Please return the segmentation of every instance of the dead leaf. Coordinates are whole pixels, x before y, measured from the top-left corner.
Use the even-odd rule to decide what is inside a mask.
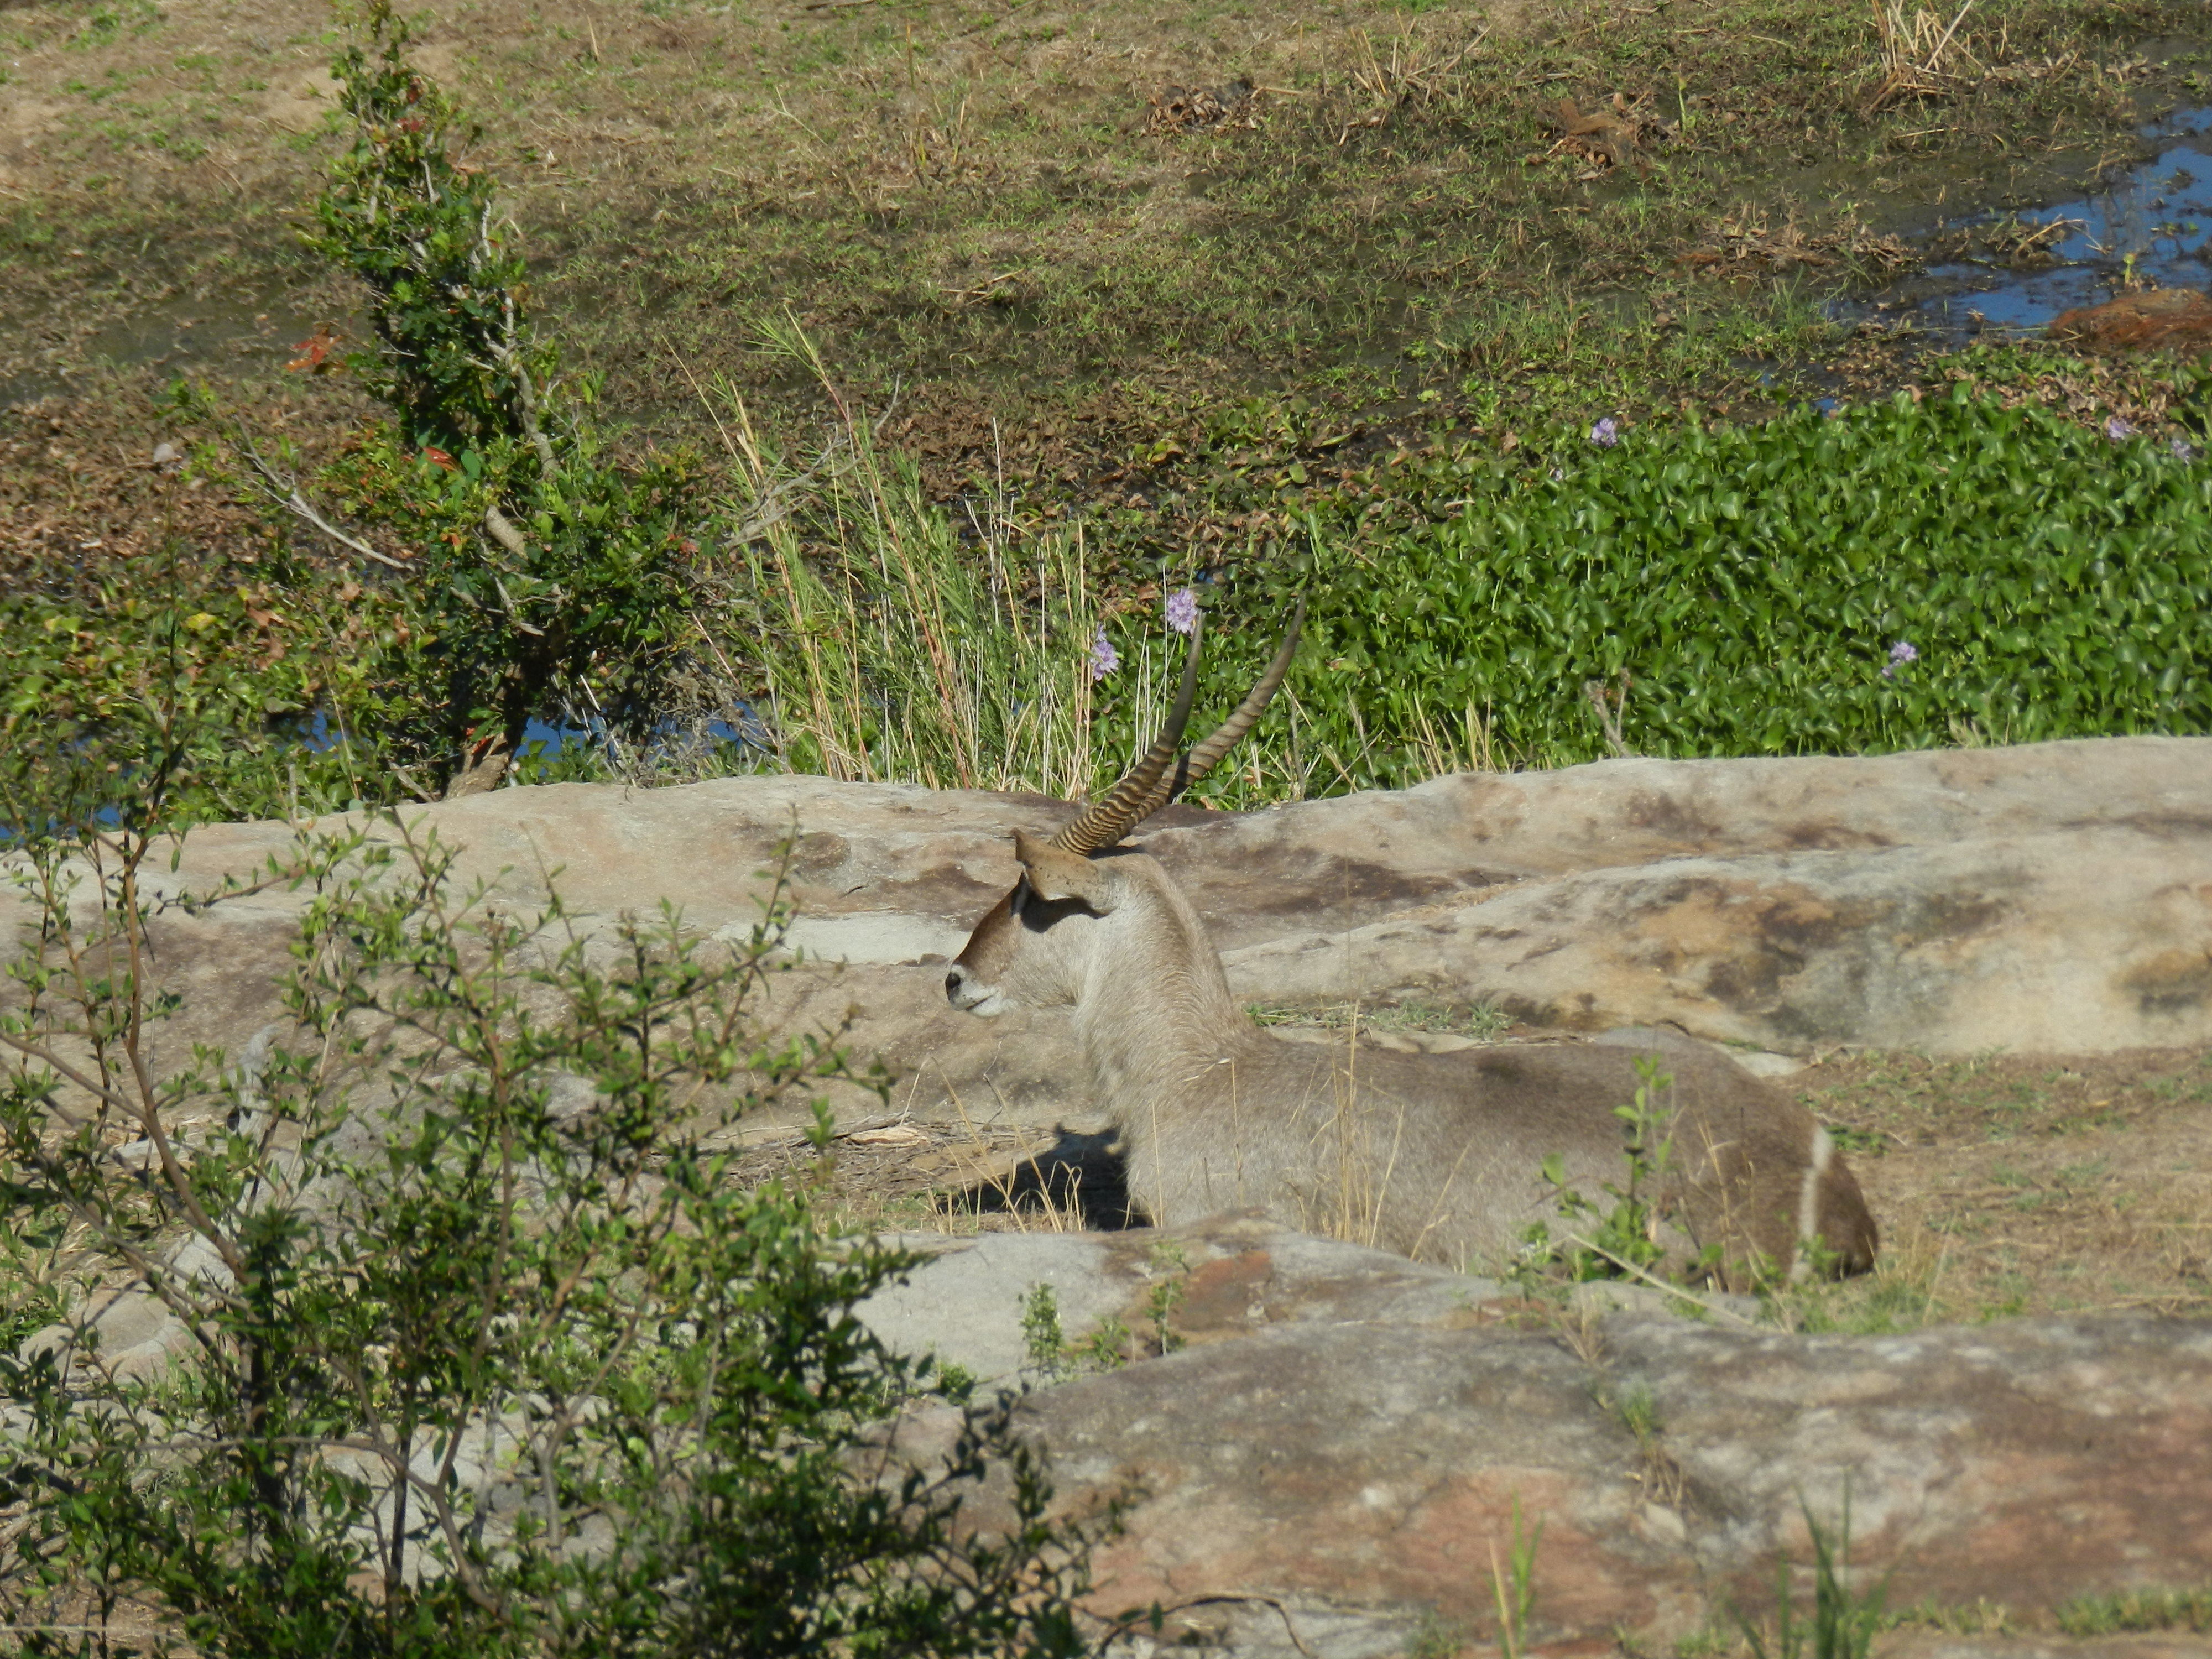
[[[304,370],[316,374],[331,372],[342,366],[342,360],[335,355],[340,342],[330,326],[325,324],[295,349],[301,355],[286,363],[287,369],[295,372]]]
[[[930,1139],[926,1132],[910,1124],[896,1124],[857,1132],[844,1138],[852,1145],[876,1147],[910,1146],[927,1143]]]
[[[1206,88],[1171,86],[1150,97],[1145,131],[1154,136],[1205,130],[1257,129],[1260,125],[1257,88],[1249,82],[1238,82],[1217,91]]]
[[[1580,159],[1599,171],[1631,167],[1647,176],[1652,168],[1646,151],[1653,141],[1673,138],[1673,129],[1657,118],[1651,94],[1645,93],[1632,101],[1618,91],[1610,97],[1611,107],[1583,112],[1571,97],[1559,98],[1548,118],[1561,135],[1547,154]]]

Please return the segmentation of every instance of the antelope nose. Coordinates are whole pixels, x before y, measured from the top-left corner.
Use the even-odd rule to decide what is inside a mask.
[[[945,987],[948,1001],[957,1007],[962,1006],[962,993],[967,976],[966,969],[956,964],[948,972],[945,977]]]

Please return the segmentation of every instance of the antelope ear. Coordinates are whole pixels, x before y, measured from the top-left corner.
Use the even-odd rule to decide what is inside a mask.
[[[1118,881],[1112,872],[1088,859],[1016,830],[1015,851],[1032,891],[1047,902],[1077,899],[1100,915],[1112,911],[1118,896]]]

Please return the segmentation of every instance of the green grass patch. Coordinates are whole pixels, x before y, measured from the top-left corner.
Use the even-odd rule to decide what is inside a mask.
[[[1313,503],[1310,644],[1291,680],[1307,744],[1323,749],[1341,786],[1391,786],[1418,781],[1460,737],[1500,763],[1558,764],[1602,757],[1611,748],[1589,688],[1601,686],[1627,748],[1672,757],[1889,751],[1959,743],[2212,730],[2212,467],[2142,439],[2112,441],[2034,408],[2007,409],[1960,390],[1947,399],[1894,401],[1826,417],[1809,410],[1753,427],[1627,433],[1610,449],[1571,432],[1504,456],[1469,450],[1407,462],[1395,489],[1413,522],[1385,537],[1358,535],[1351,500]],[[1223,687],[1248,679],[1267,652],[1277,596],[1254,591],[1233,604],[1249,620],[1212,665]]]
[[[2212,1632],[2212,1585],[2190,1589],[2144,1589],[2076,1598],[2058,1609],[2057,1620],[2061,1630],[2070,1636],[2087,1637],[2131,1632],[2186,1630],[2200,1633]]]

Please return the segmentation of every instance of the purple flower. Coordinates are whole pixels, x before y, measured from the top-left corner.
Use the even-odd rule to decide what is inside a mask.
[[[2132,424],[2116,414],[2110,417],[2104,427],[2107,439],[2115,443],[2119,443],[2134,435],[2136,430]]]
[[[1888,654],[1888,664],[1881,670],[1883,678],[1893,678],[1900,666],[1917,660],[1919,654],[1916,647],[1909,642],[1899,641],[1893,645]]]
[[[2194,452],[2192,446],[2181,437],[2176,436],[2170,441],[2170,452],[2173,458],[2185,462],[2193,459]]]
[[[1105,626],[1102,622],[1090,649],[1091,672],[1094,682],[1102,681],[1115,671],[1119,665],[1118,653],[1108,637]]]
[[[1617,422],[1610,416],[1601,419],[1591,428],[1588,440],[1595,445],[1608,447],[1616,447],[1620,441]]]
[[[1169,597],[1164,610],[1166,623],[1172,630],[1184,635],[1190,635],[1197,627],[1199,612],[1198,599],[1194,589],[1187,586]]]

